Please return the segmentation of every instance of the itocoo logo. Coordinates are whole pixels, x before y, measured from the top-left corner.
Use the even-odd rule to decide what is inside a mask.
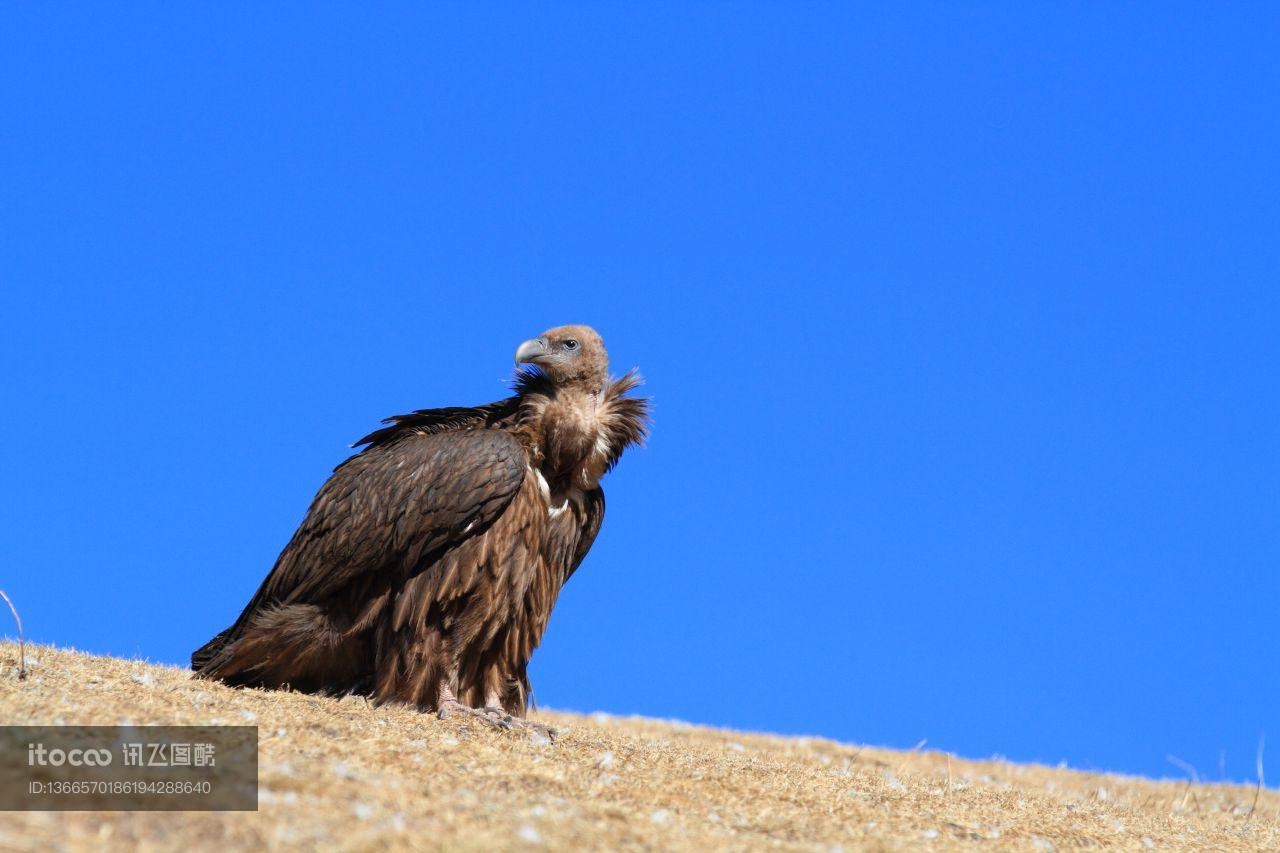
[[[110,749],[75,749],[65,750],[57,748],[47,749],[44,744],[32,744],[28,743],[28,766],[63,766],[64,764],[72,766],[107,766],[112,763],[113,757]]]

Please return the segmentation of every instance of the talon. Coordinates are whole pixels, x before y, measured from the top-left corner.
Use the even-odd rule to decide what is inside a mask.
[[[558,730],[543,724],[515,717],[497,704],[488,704],[482,707],[472,708],[459,701],[448,688],[446,684],[442,682],[439,695],[437,717],[441,719],[457,715],[470,717],[490,727],[503,731],[519,730],[536,733],[554,742],[559,734]]]

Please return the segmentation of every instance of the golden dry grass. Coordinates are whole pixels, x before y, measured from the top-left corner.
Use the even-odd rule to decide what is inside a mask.
[[[645,719],[543,712],[538,716],[564,730],[556,744],[390,707],[372,708],[359,698],[327,699],[288,693],[235,690],[191,679],[185,670],[40,646],[28,648],[30,676],[16,679],[17,645],[0,645],[0,721],[7,724],[253,724],[260,730],[260,810],[256,813],[0,813],[0,850],[337,848],[347,850],[570,848],[619,849],[945,849],[966,847],[1041,850],[1087,847],[1237,850],[1280,849],[1280,793],[1246,786],[1187,784],[990,761],[969,761],[930,751],[905,752],[853,746],[824,740],[741,733]]]

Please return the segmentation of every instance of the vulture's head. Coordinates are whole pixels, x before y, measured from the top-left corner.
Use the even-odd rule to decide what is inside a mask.
[[[608,377],[608,357],[601,337],[593,328],[580,325],[567,325],[551,329],[536,338],[523,342],[516,351],[515,364],[531,364],[537,366],[557,385],[577,384],[595,390],[602,386]]]

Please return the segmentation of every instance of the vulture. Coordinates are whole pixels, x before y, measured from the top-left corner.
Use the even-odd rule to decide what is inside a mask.
[[[643,442],[648,428],[648,399],[628,395],[641,381],[636,370],[616,379],[609,376],[607,352],[599,334],[587,326],[561,326],[518,346],[513,396],[486,405],[427,409],[386,419],[383,426],[355,444],[363,449],[339,465],[320,489],[301,524],[236,622],[191,655],[196,675],[228,684],[331,694],[361,693],[376,703],[399,702],[444,716],[471,716],[497,728],[530,727],[554,733],[524,720],[532,694],[526,669],[562,587],[582,562],[600,529],[606,507],[600,481],[629,446]]]

